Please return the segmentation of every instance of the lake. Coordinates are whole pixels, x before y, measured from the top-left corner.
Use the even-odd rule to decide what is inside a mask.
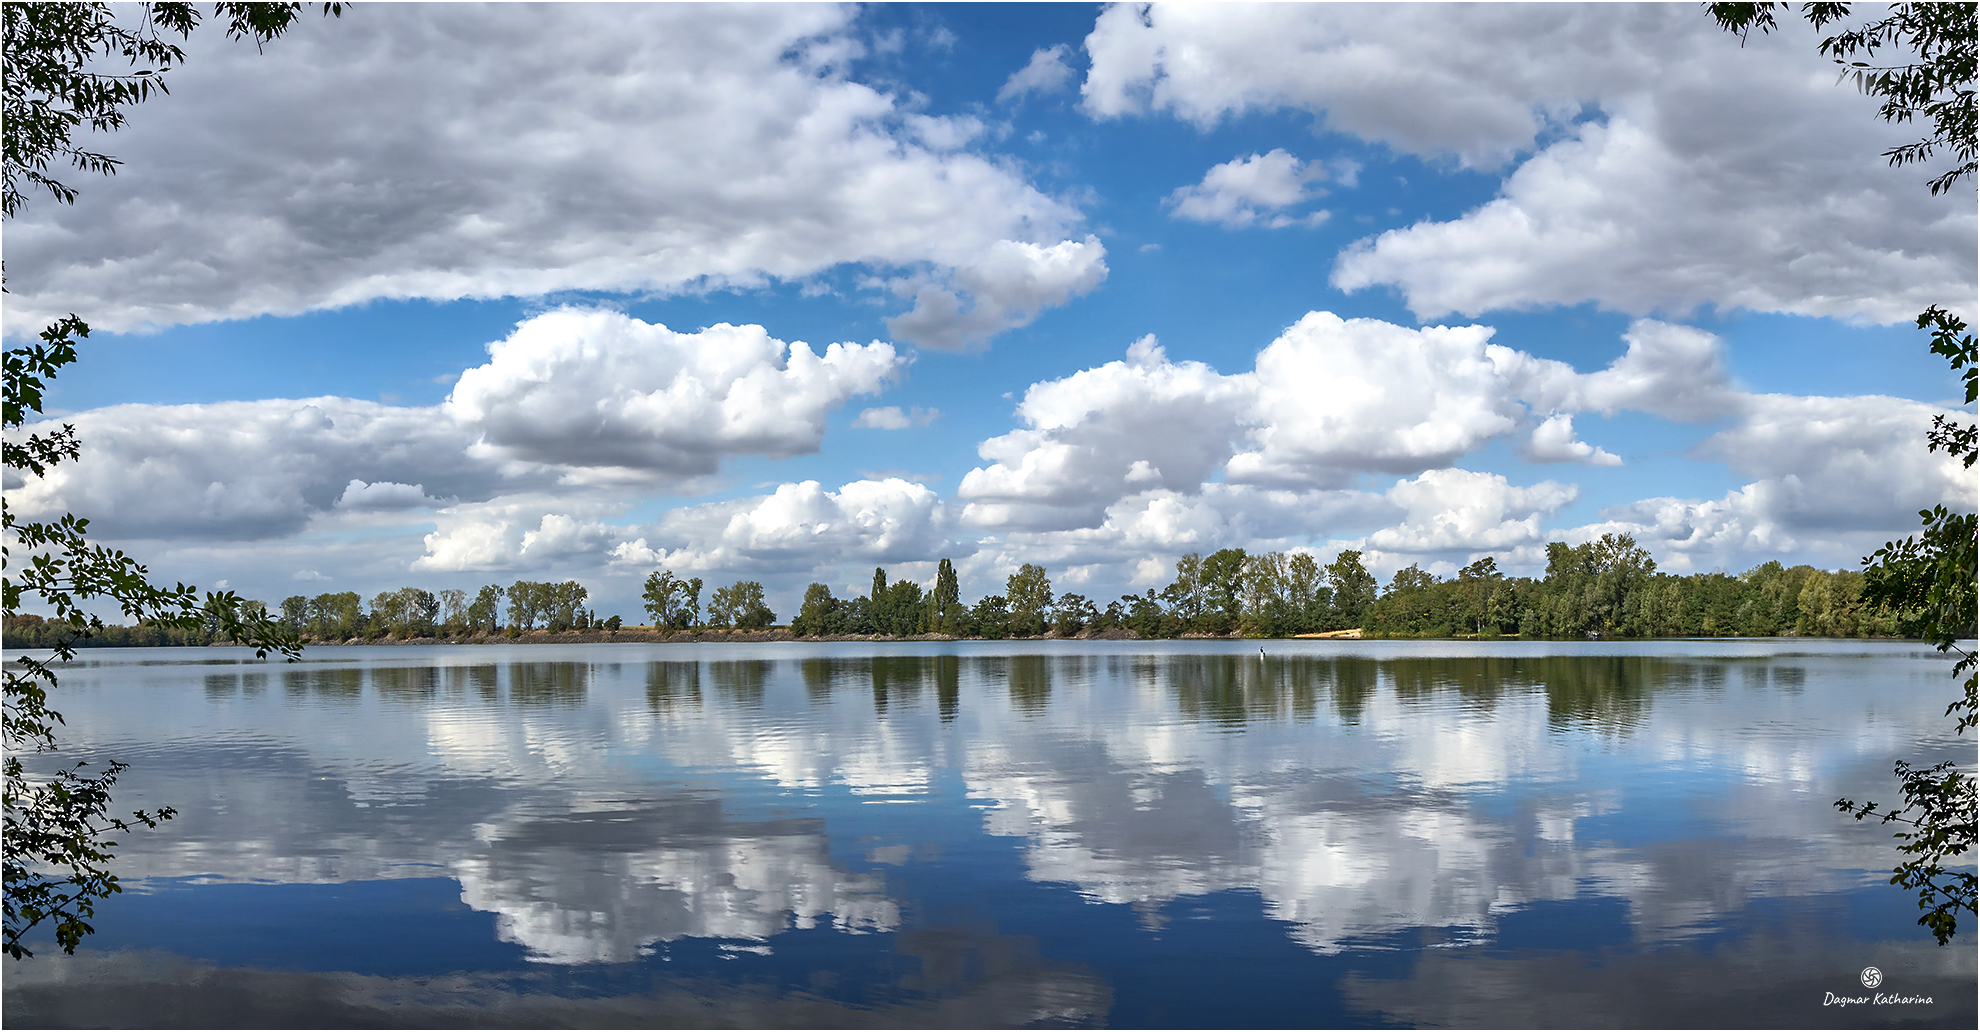
[[[1115,1027],[1976,1025],[1973,928],[1943,949],[1919,926],[1911,894],[1885,883],[1896,860],[1888,827],[1853,822],[1830,807],[1837,797],[1892,799],[1891,761],[1975,760],[1942,711],[1956,692],[1948,659],[1919,644],[1784,639],[1674,642],[1009,642],[315,648],[298,664],[265,663],[235,649],[85,650],[53,696],[75,756],[126,761],[118,807],[175,806],[178,819],[122,837],[117,864],[127,891],[100,906],[96,933],[70,958],[52,946],[3,967],[6,1025],[896,1026],[1106,1025]]]

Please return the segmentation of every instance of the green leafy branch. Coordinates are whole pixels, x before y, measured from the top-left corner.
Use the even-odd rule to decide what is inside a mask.
[[[1944,505],[1921,511],[1922,534],[1887,544],[1865,559],[1865,602],[1880,603],[1900,614],[1901,632],[1932,642],[1938,650],[1957,654],[1953,676],[1966,675],[1961,695],[1946,707],[1946,715],[1956,717],[1956,734],[1980,724],[1980,658],[1958,645],[1975,634],[1976,608],[1980,606],[1980,517],[1949,512]],[[1918,892],[1919,920],[1943,946],[1957,933],[1959,911],[1976,914],[1976,875],[1944,869],[1944,861],[1971,851],[1980,832],[1980,800],[1974,780],[1949,761],[1919,770],[1900,760],[1894,766],[1904,804],[1887,810],[1875,802],[1859,804],[1847,798],[1837,799],[1835,807],[1860,821],[1880,814],[1880,823],[1901,823],[1917,830],[1896,832],[1900,852],[1913,857],[1894,869],[1890,882]],[[1968,405],[1976,401],[1976,346],[1964,323],[1935,306],[1919,316],[1918,326],[1934,329],[1931,348],[1962,375]],[[1928,435],[1931,450],[1959,455],[1968,469],[1976,462],[1973,424],[1958,425],[1939,417]]]
[[[122,890],[108,868],[116,842],[103,836],[172,818],[173,810],[134,811],[128,820],[110,815],[110,789],[125,765],[114,761],[93,775],[81,761],[40,780],[30,779],[20,756],[56,750],[61,714],[48,705],[57,665],[74,658],[74,641],[104,627],[90,607],[93,600],[112,599],[129,619],[192,629],[294,660],[301,649],[292,631],[234,593],[151,585],[146,568],[124,552],[88,543],[88,521],[68,513],[53,521],[20,523],[0,498],[0,558],[6,617],[13,618],[25,598],[39,598],[73,634],[54,636],[52,658],[16,657],[4,677],[4,952],[17,959],[33,955],[21,942],[31,928],[52,923],[58,944],[69,953],[91,929],[95,901]],[[32,189],[46,190],[58,203],[73,203],[78,191],[55,177],[50,167],[64,162],[89,174],[115,175],[119,159],[77,144],[80,131],[113,132],[125,124],[127,107],[169,92],[164,78],[186,55],[169,37],[187,38],[202,18],[194,3],[150,2],[114,10],[110,4],[10,2],[0,6],[4,37],[4,170],[0,215],[14,217]],[[6,467],[38,478],[81,453],[73,425],[18,437],[13,433],[41,412],[47,383],[77,358],[77,341],[89,335],[87,323],[72,314],[44,329],[38,343],[5,350],[4,459]],[[211,17],[234,40],[252,39],[258,49],[296,23],[306,5],[292,2],[228,2],[211,4]],[[321,3],[324,15],[340,16],[346,3]],[[120,59],[128,71],[111,70]]]
[[[4,940],[0,949],[16,960],[34,955],[22,942],[31,929],[49,923],[58,944],[68,953],[90,932],[95,901],[122,890],[108,866],[116,842],[103,836],[172,819],[174,810],[134,811],[128,819],[110,815],[111,787],[125,765],[113,761],[93,776],[81,761],[42,780],[30,779],[20,754],[53,752],[62,715],[49,705],[49,691],[57,685],[55,665],[75,658],[74,637],[56,640],[51,659],[19,655],[4,673],[4,790]],[[168,588],[150,584],[147,568],[122,551],[88,542],[88,520],[68,513],[55,520],[17,523],[12,508],[0,497],[0,559],[6,571],[0,583],[6,615],[14,615],[26,598],[36,598],[83,638],[104,625],[87,607],[92,600],[109,599],[134,621],[207,629],[218,638],[253,647],[261,659],[273,652],[294,660],[301,650],[293,631],[230,591],[205,593],[183,583]],[[4,430],[15,431],[41,410],[45,383],[77,358],[76,340],[88,336],[88,325],[72,315],[44,329],[39,343],[5,352]],[[80,454],[72,426],[5,442],[6,465],[42,476],[51,467]]]
[[[1975,335],[1966,332],[1966,323],[1937,306],[1932,306],[1917,317],[1918,328],[1933,330],[1930,351],[1947,359],[1953,369],[1961,374],[1965,392],[1964,403],[1972,407],[1980,394],[1980,353],[1976,352]],[[1943,451],[1961,457],[1965,468],[1971,469],[1980,455],[1980,430],[1974,422],[1957,423],[1937,415],[1927,437],[1932,451]]]
[[[34,956],[20,941],[25,931],[50,921],[58,945],[71,954],[83,936],[93,933],[94,901],[122,891],[117,878],[106,870],[117,842],[102,837],[111,831],[129,832],[136,824],[152,828],[176,815],[170,807],[134,811],[128,820],[108,815],[111,785],[126,765],[112,761],[101,775],[86,776],[83,761],[38,785],[28,780],[17,757],[8,756],[5,762],[5,809],[9,816],[3,874],[6,885],[4,952],[16,960]],[[59,880],[46,877],[42,872],[50,868],[66,872]]]
[[[1932,128],[1924,138],[1883,152],[1893,168],[1923,162],[1949,149],[1957,164],[1927,182],[1932,195],[1942,195],[1976,172],[1976,7],[1975,3],[1899,3],[1880,9],[1882,17],[1823,38],[1819,47],[1864,94],[1880,99],[1880,117],[1891,124],[1926,119]],[[1941,505],[1919,513],[1924,527],[1918,536],[1887,544],[1865,560],[1863,602],[1900,613],[1901,629],[1958,656],[1953,676],[1966,675],[1962,693],[1946,709],[1960,735],[1980,721],[1980,676],[1976,676],[1976,657],[1957,643],[1975,632],[1976,593],[1980,593],[1980,525],[1973,514],[1954,514]],[[1890,809],[1840,798],[1834,806],[1861,821],[1872,816],[1916,830],[1895,832],[1900,852],[1912,857],[1893,870],[1891,882],[1917,891],[1921,919],[1943,946],[1956,934],[1959,911],[1976,914],[1975,874],[1946,871],[1942,861],[1973,849],[1980,802],[1973,779],[1948,762],[1919,770],[1899,760],[1895,765],[1904,805]],[[1937,305],[1918,315],[1917,327],[1932,331],[1930,350],[1946,359],[1965,384],[1965,405],[1975,405],[1980,359],[1965,323]],[[1745,36],[1755,28],[1764,34],[1779,27],[1775,12],[1789,7],[1781,3],[1711,3],[1706,8],[1722,29]],[[1969,470],[1980,456],[1977,424],[1939,416],[1926,436],[1931,451],[1958,456]],[[1800,14],[1818,31],[1851,17],[1850,3],[1804,3]],[[1884,52],[1905,55],[1905,59],[1877,64]]]
[[[1880,823],[1901,823],[1918,830],[1895,832],[1899,851],[1917,858],[1896,868],[1888,882],[1918,892],[1919,923],[1932,931],[1940,945],[1945,945],[1956,935],[1958,911],[1974,912],[1980,895],[1975,873],[1945,870],[1941,861],[1964,854],[1974,847],[1976,832],[1976,788],[1974,779],[1959,771],[1951,760],[1920,770],[1898,760],[1893,767],[1904,797],[1904,806],[1881,811]],[[1880,803],[1859,804],[1842,797],[1833,805],[1860,821],[1880,814]]]
[[[1976,6],[1971,2],[1892,4],[1881,18],[1822,39],[1818,50],[1844,69],[1843,76],[1865,94],[1881,99],[1879,115],[1889,123],[1905,123],[1922,116],[1932,127],[1928,136],[1882,152],[1894,168],[1924,162],[1949,148],[1958,164],[1927,182],[1933,196],[1945,193],[1976,171]],[[1706,8],[1721,28],[1746,38],[1753,29],[1765,34],[1779,27],[1774,11],[1788,9],[1786,3],[1710,3]],[[1851,3],[1803,3],[1800,14],[1818,31],[1850,17]],[[1883,51],[1909,54],[1913,59],[1887,64],[1875,63]]]
[[[60,203],[73,203],[77,191],[49,173],[51,159],[62,158],[84,173],[114,175],[122,161],[110,155],[80,147],[73,139],[84,126],[94,132],[112,132],[124,126],[128,107],[169,91],[165,74],[186,59],[182,48],[166,39],[169,34],[185,40],[202,19],[196,4],[181,2],[142,3],[136,24],[127,28],[107,3],[13,3],[4,4],[5,98],[4,190],[0,205],[7,217],[18,213],[28,188],[43,188]],[[300,17],[304,3],[228,2],[212,4],[212,19],[225,25],[229,39],[252,39],[258,47],[279,36]],[[100,58],[122,59],[132,70],[121,73],[101,71]],[[347,3],[323,3],[323,14],[340,16]]]

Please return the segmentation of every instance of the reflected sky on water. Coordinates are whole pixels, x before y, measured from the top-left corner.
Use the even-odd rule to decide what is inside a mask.
[[[1945,657],[1913,644],[1791,641],[1667,643],[1287,643],[1085,643],[316,648],[299,665],[245,662],[231,650],[98,650],[64,671],[59,698],[75,754],[126,761],[120,806],[175,806],[179,818],[118,848],[127,893],[104,904],[89,949],[6,966],[7,1022],[156,1023],[156,1000],[175,999],[174,1023],[924,1025],[1750,1025],[1973,1024],[1974,951],[1933,946],[1904,893],[1884,883],[1895,860],[1887,828],[1849,822],[1829,806],[1839,796],[1889,798],[1891,760],[1974,759],[1940,714],[1954,689]],[[1934,1004],[1823,1006],[1824,994],[1864,993],[1856,974],[1871,963],[1887,972],[1883,991],[1934,995]]]

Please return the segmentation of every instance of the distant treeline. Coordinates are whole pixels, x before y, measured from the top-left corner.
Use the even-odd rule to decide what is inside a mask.
[[[356,640],[475,637],[502,634],[515,638],[540,626],[552,632],[594,629],[618,630],[622,622],[616,615],[602,620],[583,606],[589,591],[576,581],[558,583],[519,581],[509,586],[488,585],[471,596],[464,589],[444,589],[436,593],[412,586],[374,595],[368,610],[357,592],[326,593],[313,596],[294,595],[283,600],[275,617],[307,642],[342,642]],[[78,646],[153,646],[226,644],[215,620],[196,630],[173,627],[106,625],[81,638],[73,626],[30,615],[9,617],[4,630],[9,648],[46,648],[64,639]],[[268,611],[263,601],[246,603],[250,610]]]
[[[1466,635],[1542,638],[1614,637],[1631,638],[1799,636],[1840,637],[1895,636],[1900,632],[1898,614],[1862,604],[1863,573],[1847,570],[1827,571],[1769,561],[1736,576],[1720,573],[1679,576],[1657,573],[1654,561],[1627,536],[1608,535],[1580,546],[1550,543],[1544,578],[1503,577],[1489,557],[1462,569],[1454,580],[1441,580],[1412,567],[1398,572],[1385,594],[1368,609],[1363,622],[1364,636],[1443,637]]]
[[[7,650],[48,648],[65,641],[78,646],[136,647],[206,645],[216,643],[206,631],[141,624],[135,626],[107,625],[94,631],[90,637],[80,638],[75,627],[65,622],[51,621],[33,613],[5,616],[3,633]]]
[[[1382,590],[1357,551],[1345,551],[1323,567],[1311,554],[1230,550],[1182,556],[1169,585],[1100,604],[1080,593],[1055,594],[1045,568],[1028,563],[1007,578],[1005,592],[964,604],[952,562],[941,559],[933,588],[890,579],[877,568],[869,594],[841,599],[822,582],[809,585],[789,631],[799,637],[936,635],[988,639],[1107,635],[1173,639],[1183,635],[1277,637],[1360,628],[1364,637],[1607,638],[1808,636],[1896,636],[1898,614],[1862,605],[1863,574],[1768,562],[1740,574],[1661,575],[1649,554],[1627,535],[1607,535],[1582,545],[1550,544],[1544,577],[1506,577],[1487,556],[1446,580],[1411,565]],[[380,639],[517,637],[541,627],[550,632],[621,629],[618,615],[602,620],[583,605],[589,593],[578,581],[517,583],[434,592],[414,587],[377,594],[368,608],[354,591],[283,599],[278,617],[306,640],[325,642]],[[703,613],[701,581],[660,570],[646,578],[643,599],[650,625],[662,631],[769,628],[776,621],[759,582],[741,581],[713,592]],[[77,645],[198,645],[219,643],[211,631],[141,626],[102,628]],[[75,637],[75,628],[25,616],[9,618],[4,631],[10,648],[34,648]]]
[[[1862,605],[1863,574],[1768,562],[1737,576],[1718,573],[1677,576],[1657,573],[1655,561],[1628,535],[1611,535],[1580,545],[1550,544],[1544,578],[1506,577],[1488,556],[1444,580],[1413,565],[1398,572],[1384,591],[1356,551],[1345,551],[1324,566],[1308,553],[1222,551],[1182,556],[1169,586],[1099,604],[1079,593],[1054,594],[1045,569],[1028,564],[1007,579],[1006,592],[966,605],[959,598],[954,568],[943,559],[930,592],[910,580],[888,584],[885,569],[877,569],[868,595],[839,600],[825,584],[811,584],[791,629],[798,636],[935,634],[984,638],[1090,635],[1121,631],[1143,638],[1173,638],[1187,635],[1277,637],[1360,628],[1364,637],[1622,637],[1895,636],[1897,615]]]

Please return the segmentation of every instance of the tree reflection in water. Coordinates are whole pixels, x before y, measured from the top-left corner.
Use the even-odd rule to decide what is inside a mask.
[[[1042,714],[1049,703],[1052,691],[1054,665],[1068,660],[1040,655],[1018,655],[1008,660],[1008,679],[1009,695],[1014,705],[1027,716],[1035,717]]]
[[[1247,643],[1021,643],[330,650],[298,667],[100,665],[64,677],[78,744],[137,743],[147,751],[145,794],[181,808],[179,821],[120,856],[134,890],[118,905],[161,915],[148,940],[111,915],[99,935],[128,949],[7,975],[7,1012],[60,1023],[141,1024],[147,998],[215,1019],[229,999],[274,1024],[278,985],[353,1023],[482,1023],[562,1013],[571,1021],[717,1024],[1372,1023],[1522,1024],[1546,1015],[1475,987],[1507,985],[1539,997],[1560,971],[1590,970],[1594,997],[1556,1000],[1580,1024],[1647,985],[1671,990],[1665,1024],[1761,1015],[1689,995],[1727,957],[1754,1000],[1807,1024],[1820,1012],[1782,1011],[1838,957],[1971,985],[1972,954],[1915,962],[1888,940],[1916,930],[1864,932],[1861,916],[1882,884],[1883,842],[1833,821],[1827,800],[1881,774],[1892,739],[1941,748],[1903,693],[1938,689],[1942,660],[1899,647],[1678,644],[1662,648],[1386,643],[1251,646]],[[313,887],[408,937],[439,918],[376,901],[407,879],[428,879],[448,906],[482,915],[477,944],[508,943],[517,969],[455,971],[443,992],[394,968],[275,972],[254,945],[273,930],[310,968],[309,942],[336,938],[271,904],[240,925],[240,954],[210,965],[186,936],[227,916],[203,892]],[[1865,693],[1865,670],[1914,669],[1914,674]]]
[[[870,691],[874,714],[885,717],[891,705],[913,700],[933,684],[944,720],[953,720],[960,709],[964,680],[1004,685],[1016,711],[1037,718],[1050,706],[1056,685],[1091,686],[1108,677],[1159,689],[1172,697],[1185,720],[1234,727],[1257,721],[1312,721],[1324,706],[1341,723],[1359,724],[1369,698],[1384,685],[1404,704],[1424,704],[1444,693],[1454,693],[1466,706],[1488,714],[1508,693],[1544,692],[1552,724],[1624,735],[1641,724],[1651,693],[1660,688],[1680,691],[1724,685],[1729,667],[1720,661],[1642,655],[1430,656],[1378,660],[1364,656],[1254,655],[1247,653],[1106,657],[1024,654],[1004,656],[910,655],[808,657],[792,662],[810,698],[822,705],[840,688],[856,685]],[[657,708],[697,699],[702,674],[730,701],[757,707],[778,669],[776,661],[755,659],[647,663],[648,694]],[[1792,691],[1807,675],[1799,666],[1744,662],[1734,665],[1754,688]],[[526,684],[523,698],[535,698],[547,683],[581,692],[584,675],[582,665],[539,665],[514,683]]]
[[[717,694],[727,703],[749,709],[761,709],[765,685],[769,681],[774,664],[765,660],[727,660],[707,662],[706,666],[709,681]]]
[[[585,701],[591,673],[590,664],[562,662],[507,663],[508,693],[511,702],[532,706],[552,705],[566,707],[582,706]]]
[[[646,663],[645,692],[649,705],[658,710],[672,710],[682,708],[699,709],[701,703],[700,676],[702,664],[698,662],[676,662],[657,661]]]

